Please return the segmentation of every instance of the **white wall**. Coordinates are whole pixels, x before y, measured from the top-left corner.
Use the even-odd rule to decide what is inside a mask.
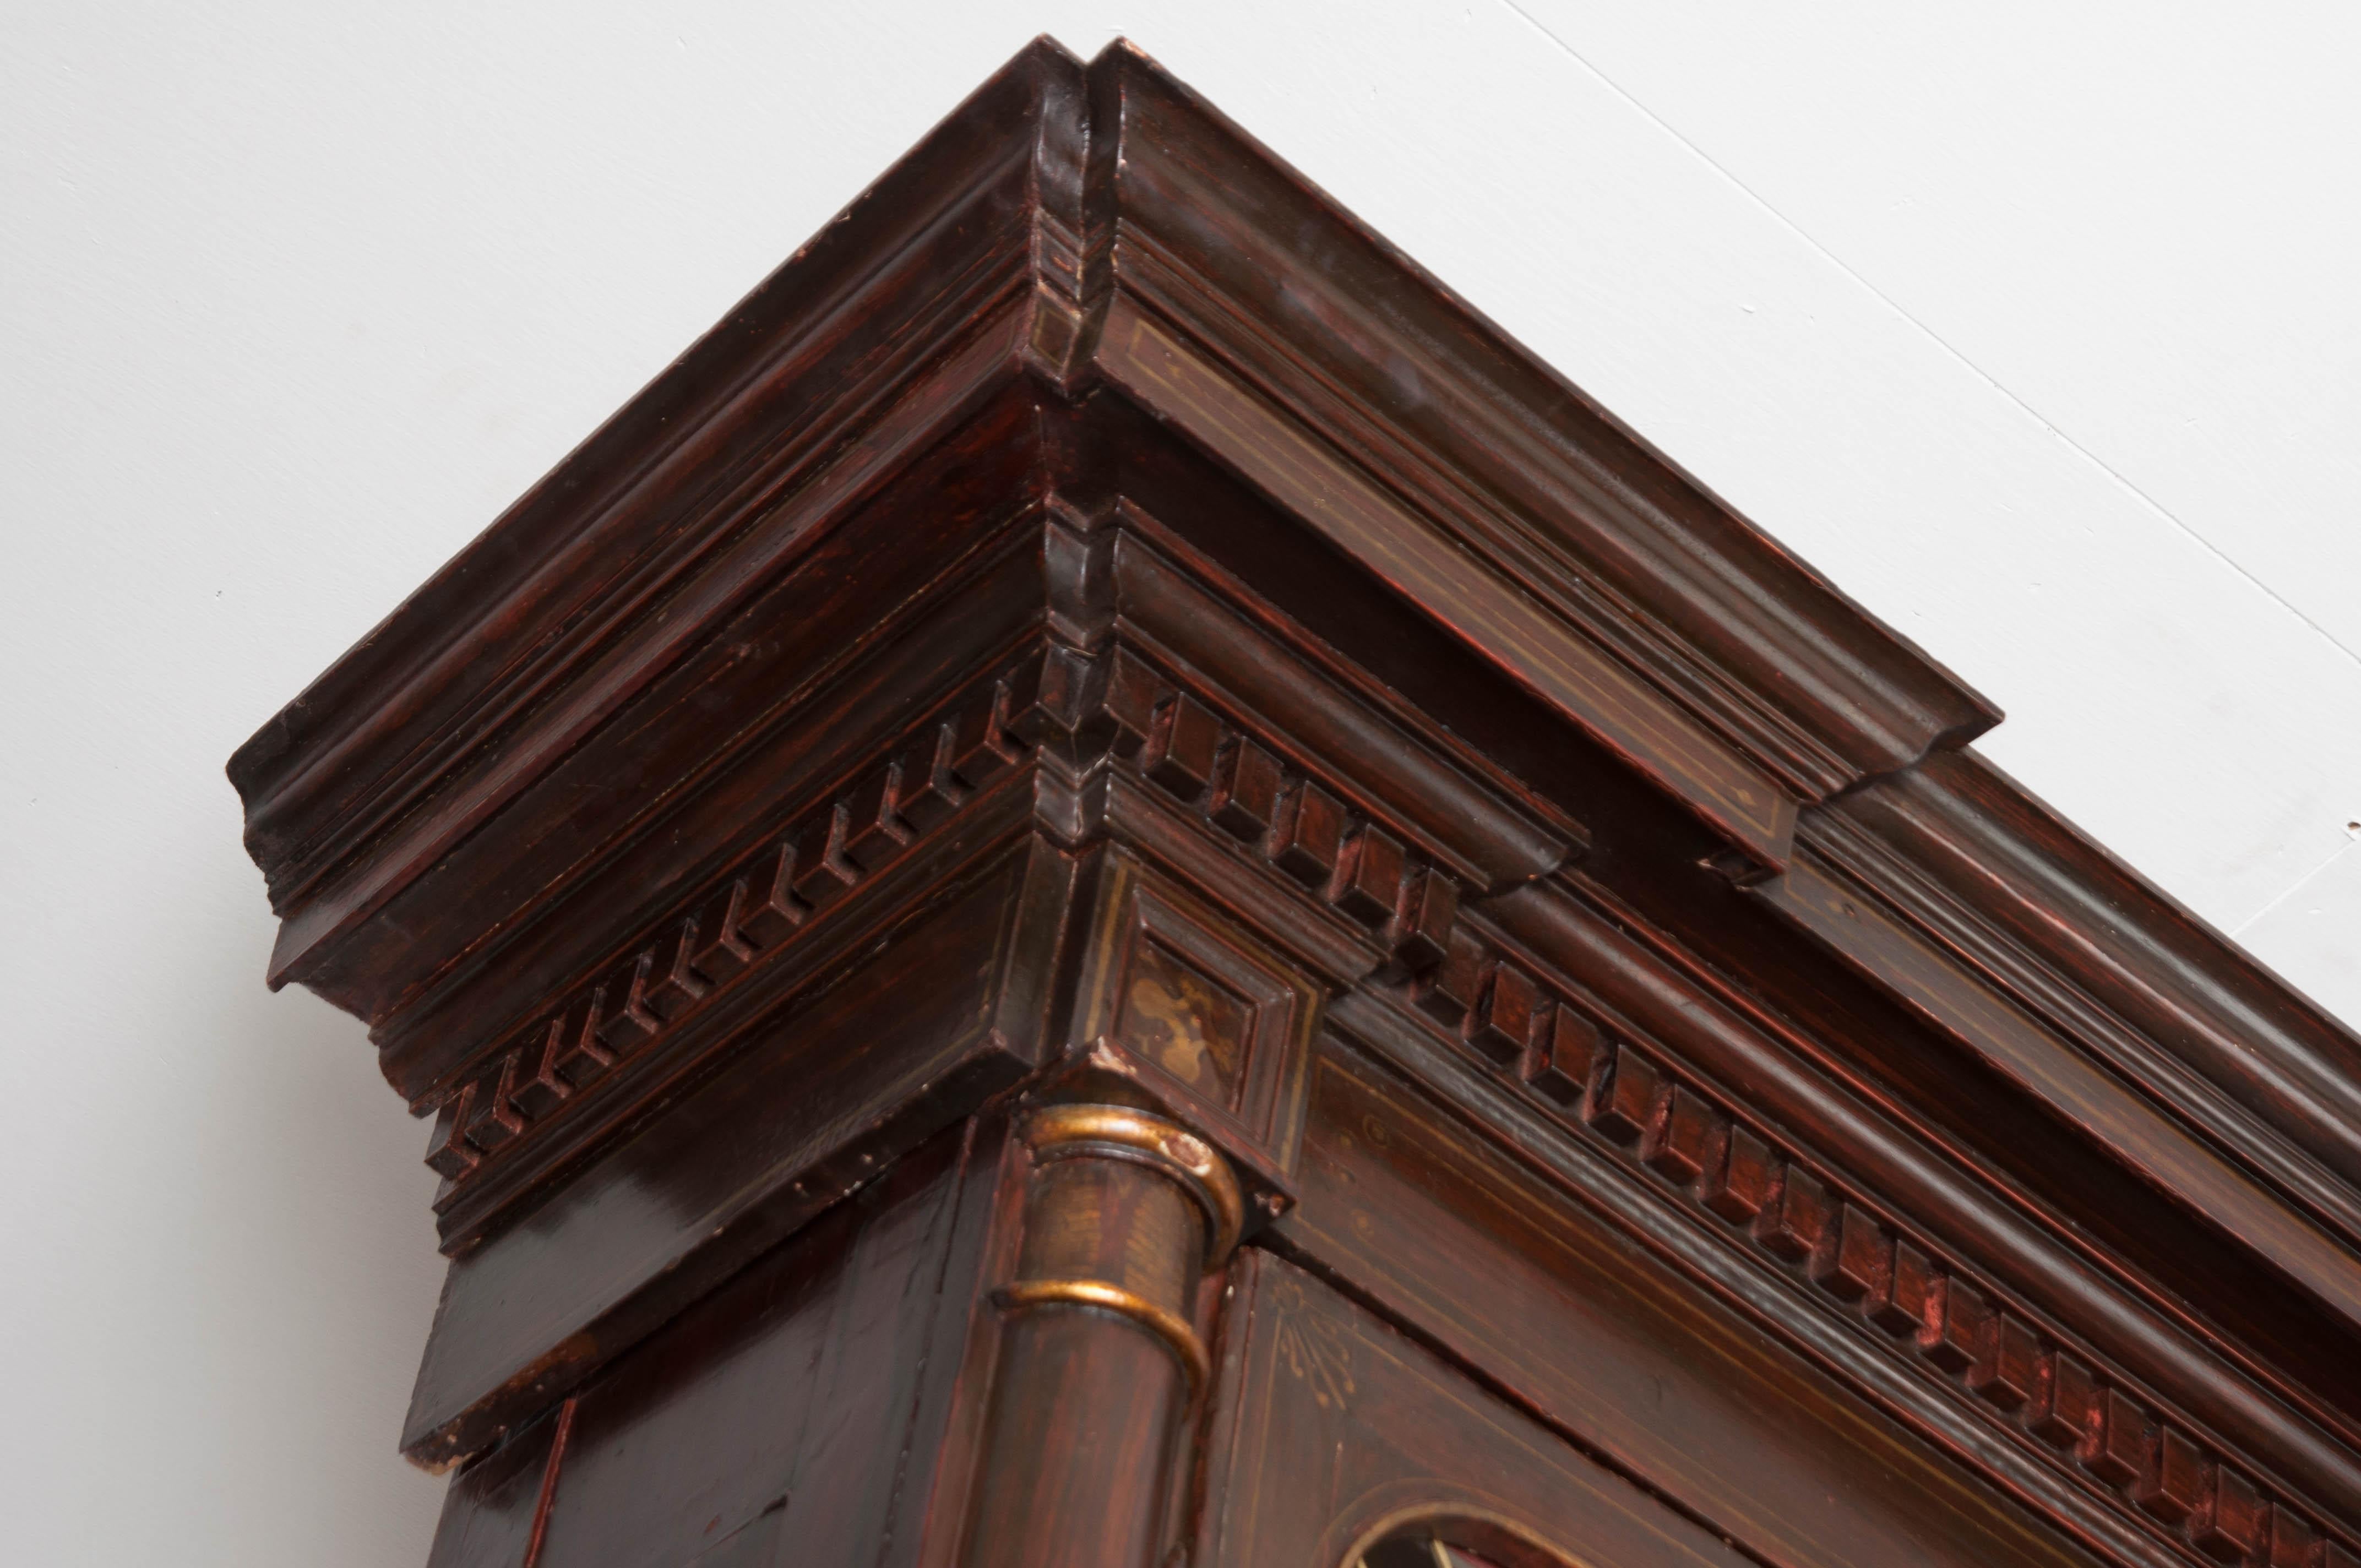
[[[1086,51],[1125,30],[1790,544],[2010,710],[1987,750],[2138,866],[2351,1018],[2361,1010],[2361,565],[2356,565],[2361,101],[2348,90],[2361,14],[2337,4],[2211,8],[2018,0],[1972,8],[1781,3],[1166,4],[150,5],[18,0],[0,14],[0,992],[8,998],[0,1560],[33,1563],[418,1564],[440,1495],[391,1451],[437,1279],[418,1130],[379,1080],[359,1026],[302,995],[261,991],[269,926],[220,765],[233,747],[1035,30]]]

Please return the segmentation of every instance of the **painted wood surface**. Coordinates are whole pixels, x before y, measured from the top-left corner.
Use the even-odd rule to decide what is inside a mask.
[[[282,931],[272,970],[369,1020],[388,1080],[424,1116],[450,1273],[402,1443],[416,1463],[457,1470],[436,1562],[1075,1563],[1356,1557],[1409,1529],[1437,1552],[1546,1559],[1585,1530],[1635,1531],[1668,1560],[2352,1566],[2361,1519],[2361,1183],[2352,1167],[2361,1043],[1964,748],[1996,716],[1952,674],[1868,617],[1134,47],[1084,61],[1036,41],[230,761]]]
[[[262,716],[351,642],[1038,27],[1088,51],[1117,23],[1821,571],[2015,716],[1982,744],[2014,774],[2332,1009],[2360,1014],[2361,854],[2348,846],[2356,699],[2346,660],[2268,603],[2274,594],[2325,626],[2356,598],[2342,532],[2310,543],[2351,510],[2351,124],[2337,16],[2316,7],[2212,18],[2104,5],[1994,9],[1930,41],[1886,8],[1523,5],[1570,53],[1499,5],[1189,5],[637,9],[409,7],[360,20],[307,6],[18,9],[0,71],[10,242],[0,263],[0,422],[15,569],[0,582],[10,660],[5,970],[26,1089],[5,1159],[24,1273],[70,1284],[16,1295],[0,1353],[29,1437],[8,1464],[9,1547],[29,1561],[85,1561],[100,1517],[126,1555],[313,1562],[301,1542],[357,1519],[371,1523],[351,1563],[415,1562],[439,1494],[383,1457],[441,1278],[420,1217],[436,1181],[342,1016],[248,986],[269,938],[214,767]],[[116,1467],[148,1478],[147,1503],[119,1507]]]

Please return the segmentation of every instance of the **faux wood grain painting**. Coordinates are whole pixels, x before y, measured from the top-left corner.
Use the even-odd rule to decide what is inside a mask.
[[[2361,1565],[2361,1045],[1967,749],[1999,716],[1128,46],[1084,65],[1047,41],[1026,50],[236,754],[230,768],[282,928],[271,970],[367,1019],[391,1085],[426,1122],[449,1274],[402,1446],[452,1478],[435,1568],[797,1564],[1321,1568],[1548,1564]]]

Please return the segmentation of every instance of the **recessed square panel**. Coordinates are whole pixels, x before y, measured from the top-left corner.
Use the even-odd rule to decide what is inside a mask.
[[[1235,1111],[1243,1082],[1256,1006],[1212,980],[1153,937],[1141,937],[1131,948],[1117,1004],[1115,1034],[1122,1042],[1200,1094]]]
[[[1274,1184],[1282,1185],[1300,1136],[1305,1061],[1323,989],[1250,931],[1119,850],[1111,853],[1083,964],[1075,1015],[1074,1048],[1112,1052],[1154,1093]]]

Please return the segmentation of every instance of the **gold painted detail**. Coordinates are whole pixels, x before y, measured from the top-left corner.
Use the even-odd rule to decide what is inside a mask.
[[[1161,1338],[1179,1357],[1189,1378],[1192,1394],[1204,1387],[1211,1374],[1209,1355],[1191,1325],[1183,1318],[1124,1288],[1101,1281],[1076,1279],[1033,1279],[1012,1282],[994,1293],[1003,1310],[1014,1310],[1049,1305],[1072,1305],[1097,1308],[1132,1320]]]
[[[1244,1224],[1244,1196],[1225,1159],[1203,1140],[1170,1121],[1132,1108],[1098,1104],[1063,1104],[1039,1108],[1025,1121],[1021,1136],[1038,1159],[1096,1157],[1128,1160],[1157,1169],[1180,1184],[1203,1208],[1208,1219],[1207,1267],[1218,1267],[1236,1245]]]
[[[1143,940],[1136,952],[1118,1021],[1119,1035],[1180,1080],[1225,1106],[1235,1102],[1250,1021],[1249,1007],[1193,971],[1158,943]]]
[[[1356,1391],[1350,1345],[1335,1322],[1308,1309],[1301,1288],[1290,1282],[1281,1287],[1273,1296],[1277,1351],[1292,1376],[1308,1386],[1318,1407],[1342,1412]]]

